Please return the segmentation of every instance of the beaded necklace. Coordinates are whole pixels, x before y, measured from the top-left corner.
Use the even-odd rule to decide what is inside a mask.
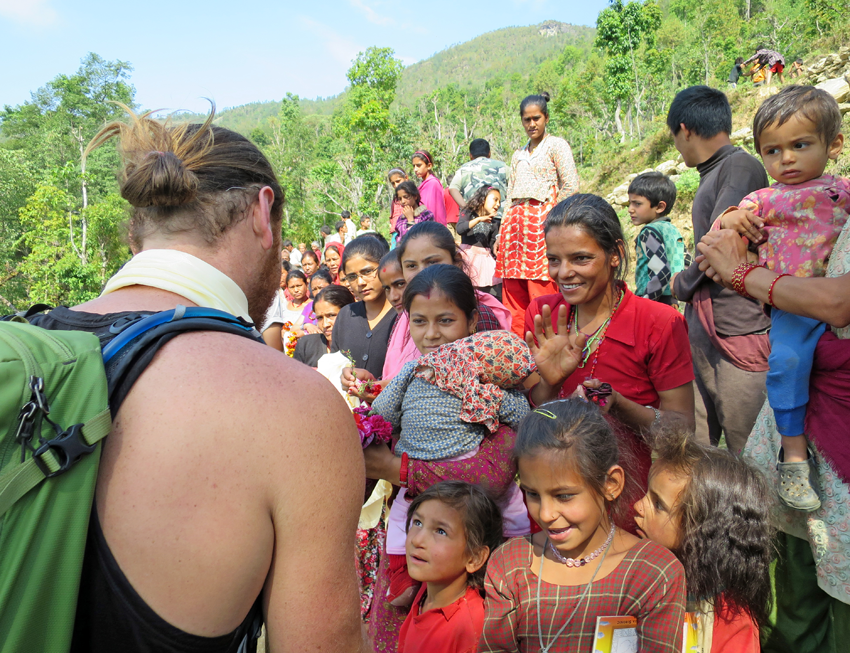
[[[590,591],[598,573],[608,554],[610,546],[610,541],[607,541],[601,558],[592,576],[590,581],[586,586],[584,591],[578,599],[574,608],[570,615],[548,643],[544,645],[541,617],[540,597],[542,581],[543,569],[546,548],[545,543],[541,554],[540,566],[538,575],[536,599],[538,640],[540,646],[539,653],[549,653],[557,640],[571,622],[579,608],[587,597]],[[546,543],[551,544],[547,538]]]
[[[612,522],[611,528],[607,537],[603,544],[590,554],[582,558],[571,558],[563,556],[547,538],[547,541],[553,554],[559,562],[563,563],[566,567],[580,567],[585,565],[597,557],[605,551],[613,539],[615,531],[615,526]]]
[[[591,334],[586,334],[578,329],[577,320],[577,306],[571,306],[568,327],[568,332],[573,328],[576,336],[580,333],[585,336],[587,340],[581,354],[581,359],[579,367],[585,367],[590,357],[591,353],[595,353],[593,363],[588,378],[595,378],[594,374],[599,357],[599,352],[606,336],[607,332],[607,328],[610,324],[624,296],[622,288],[610,314],[602,324]],[[597,345],[595,350],[590,352],[595,342]]]

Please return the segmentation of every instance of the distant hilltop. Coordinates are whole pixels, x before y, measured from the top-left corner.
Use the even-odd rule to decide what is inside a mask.
[[[561,33],[567,33],[573,30],[575,26],[557,21],[546,21],[538,26],[538,33],[543,36],[548,37],[554,37]]]
[[[451,46],[422,61],[413,64],[405,69],[398,89],[398,103],[409,107],[438,88],[454,83],[460,91],[483,88],[489,82],[508,79],[516,75],[524,77],[546,60],[558,56],[568,44],[589,52],[596,30],[591,27],[574,25],[553,20],[548,20],[537,25],[504,28],[483,34],[469,41]]]
[[[595,35],[595,28],[548,20],[536,25],[504,28],[483,34],[468,41],[450,46],[426,59],[405,67],[397,89],[397,103],[410,108],[439,88],[454,84],[459,91],[480,90],[487,85],[506,86],[512,81],[522,84],[524,78],[539,67],[542,62],[557,57],[568,44],[586,52],[590,51]],[[277,101],[258,102],[223,109],[217,113],[217,124],[247,135],[256,127],[265,125],[268,118],[277,115],[281,102]],[[340,95],[312,100],[301,98],[301,104],[305,114],[331,115],[334,109],[340,105],[345,92]],[[179,116],[178,120],[203,120],[204,115],[186,113]]]

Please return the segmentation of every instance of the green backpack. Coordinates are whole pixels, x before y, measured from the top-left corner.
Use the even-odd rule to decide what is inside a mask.
[[[187,330],[216,330],[259,339],[251,324],[218,310],[180,307],[151,315],[139,315],[114,327],[115,336],[103,348],[97,335],[80,331],[51,331],[26,323],[32,312],[0,322],[0,652],[66,653],[71,645],[83,559],[100,458],[101,441],[111,429],[111,414],[117,413],[118,405],[110,405],[110,397],[124,396],[164,342]]]

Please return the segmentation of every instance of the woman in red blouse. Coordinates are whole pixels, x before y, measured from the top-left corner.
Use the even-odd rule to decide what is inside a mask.
[[[559,294],[540,297],[530,304],[525,319],[526,338],[538,365],[539,381],[528,395],[535,406],[554,399],[576,395],[596,401],[612,423],[633,463],[629,472],[645,492],[652,457],[644,435],[663,418],[682,420],[687,428],[693,429],[694,417],[692,359],[685,320],[674,308],[635,296],[622,281],[627,265],[627,252],[618,216],[608,203],[596,195],[582,194],[565,199],[551,210],[544,227],[549,276],[558,284]],[[630,506],[643,495],[623,497]],[[622,524],[632,530],[634,524]]]

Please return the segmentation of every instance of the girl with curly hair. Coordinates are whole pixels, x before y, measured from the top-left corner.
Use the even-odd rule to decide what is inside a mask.
[[[756,653],[760,651],[759,628],[767,623],[771,600],[769,568],[773,553],[773,530],[769,522],[772,499],[762,475],[748,464],[728,451],[697,443],[683,434],[675,433],[657,440],[658,457],[651,468],[648,493],[636,504],[635,520],[640,535],[670,549],[684,565],[689,602],[688,612],[695,612],[699,642],[706,653]]]
[[[473,194],[460,214],[456,229],[461,238],[461,248],[468,263],[470,276],[476,288],[485,292],[492,292],[493,286],[501,281],[495,275],[495,259],[492,253],[492,249],[499,230],[501,220],[498,216],[501,203],[501,195],[498,188],[484,185]]]

